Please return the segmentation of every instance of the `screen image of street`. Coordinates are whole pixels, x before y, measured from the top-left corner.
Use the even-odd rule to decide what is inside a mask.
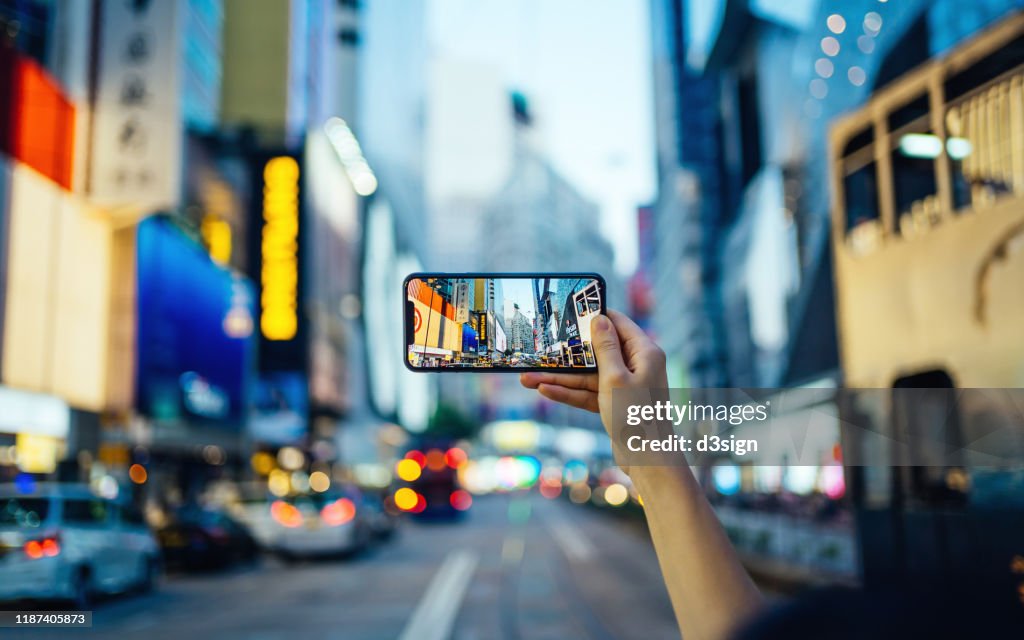
[[[412,342],[408,345],[407,358],[411,366],[420,369],[594,368],[596,364],[590,337],[590,321],[602,311],[600,283],[594,277],[513,277],[491,278],[429,277],[410,279],[407,288],[407,312]]]

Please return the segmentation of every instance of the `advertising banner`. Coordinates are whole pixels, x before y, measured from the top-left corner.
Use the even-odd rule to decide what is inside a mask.
[[[166,218],[153,216],[138,225],[137,255],[138,271],[138,308],[136,401],[140,412],[158,421],[177,421],[240,426],[246,417],[247,386],[250,382],[254,305],[253,287],[248,280],[214,263],[204,249]]]
[[[454,308],[441,294],[419,280],[412,280],[409,284],[408,299],[413,305],[413,325],[414,331],[413,346],[428,349],[437,349],[447,352],[461,351],[462,345],[462,326],[454,321],[455,313]],[[434,356],[442,353],[434,351]]]
[[[567,296],[562,314],[561,322],[558,333],[558,341],[563,342],[574,343],[578,344],[580,340],[580,336],[575,307],[573,299]]]
[[[476,354],[478,350],[479,344],[477,333],[469,324],[463,324],[462,339],[462,353]]]
[[[115,282],[111,275],[112,235],[108,224],[94,209],[39,173],[19,163],[13,163],[9,175],[5,286],[2,367],[3,382],[11,386],[57,395],[76,408],[98,411],[106,409],[111,376],[108,364],[112,351],[107,342],[112,307],[107,304]]]
[[[487,352],[487,321],[485,312],[470,311],[470,321],[469,325],[476,336],[476,353],[483,354]]]
[[[496,321],[494,324],[495,348],[496,351],[502,352],[506,351],[508,347],[506,334],[502,328],[500,323]]]

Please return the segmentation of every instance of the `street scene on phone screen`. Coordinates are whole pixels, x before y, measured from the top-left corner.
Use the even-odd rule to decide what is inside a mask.
[[[410,279],[407,288],[407,320],[413,342],[407,346],[409,363],[415,368],[593,368],[596,364],[590,337],[590,321],[602,311],[600,283],[592,277],[535,277],[489,278],[425,277]]]

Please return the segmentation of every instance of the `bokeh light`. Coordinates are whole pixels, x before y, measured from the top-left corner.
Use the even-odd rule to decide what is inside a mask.
[[[136,484],[143,484],[147,481],[148,475],[147,470],[140,464],[135,463],[130,466],[128,472],[130,480]]]
[[[330,478],[324,471],[315,471],[309,475],[309,486],[314,492],[322,493],[328,490],[331,483]]]
[[[274,469],[269,474],[267,483],[269,491],[275,496],[282,497],[288,494],[291,488],[291,485],[288,473],[280,469]]]
[[[715,488],[721,495],[734,495],[739,491],[741,484],[741,478],[739,469],[736,465],[730,464],[721,464],[714,467],[712,471],[712,481]]]
[[[586,464],[583,461],[574,459],[566,462],[563,471],[563,480],[565,484],[572,484],[580,482],[585,482],[589,476],[589,471]]]
[[[418,462],[411,459],[407,458],[399,461],[396,465],[395,471],[397,476],[402,480],[408,482],[412,482],[421,477],[422,469]]]
[[[277,456],[278,462],[281,467],[286,470],[297,470],[304,466],[305,462],[305,456],[302,451],[295,447],[287,446],[280,449]]]
[[[881,15],[873,11],[866,14],[863,21],[863,27],[866,34],[871,35],[876,35],[880,32],[883,23]]]
[[[352,520],[356,514],[356,508],[353,502],[348,498],[341,498],[325,505],[321,510],[321,517],[328,526],[339,526]]]
[[[845,493],[845,481],[842,467],[839,465],[829,465],[822,468],[818,483],[818,488],[828,497],[834,500],[842,498]]]
[[[606,488],[603,495],[605,501],[612,506],[619,506],[625,503],[629,497],[628,489],[623,485],[619,483],[614,483]]]
[[[398,489],[394,495],[394,502],[397,507],[404,511],[411,511],[417,504],[418,498],[420,497],[413,489],[406,487]]]
[[[425,460],[426,468],[434,472],[441,472],[447,465],[445,453],[438,449],[431,449],[426,453]]]
[[[815,63],[815,70],[818,75],[824,78],[830,78],[834,72],[834,65],[830,59],[826,58],[818,58]]]
[[[310,487],[309,476],[306,472],[299,470],[292,472],[290,479],[291,489],[299,493],[304,493],[309,491]]]
[[[828,87],[826,82],[820,78],[816,78],[811,81],[809,88],[811,94],[814,98],[823,99],[828,95]]]
[[[862,86],[866,81],[867,77],[864,69],[858,66],[852,66],[848,71],[848,78],[851,83],[856,86]]]
[[[417,450],[412,450],[406,453],[405,458],[414,461],[423,469],[426,465],[426,456],[421,452]]]
[[[592,493],[590,488],[587,484],[580,483],[572,486],[569,493],[570,500],[574,503],[579,504],[583,504],[590,500]]]
[[[797,495],[808,495],[813,491],[817,482],[819,468],[815,466],[801,465],[786,467],[783,479],[783,487],[787,490]]]
[[[276,500],[271,505],[270,509],[272,518],[281,525],[288,528],[296,528],[301,526],[303,522],[303,518],[301,513],[298,508],[291,504],[282,500]]]
[[[821,50],[828,56],[833,57],[839,54],[840,48],[839,40],[832,36],[827,36],[821,40]]]
[[[451,447],[445,454],[446,463],[450,468],[457,469],[466,463],[468,457],[465,451],[458,447]]]
[[[268,475],[274,468],[275,464],[275,459],[270,453],[263,451],[258,451],[253,454],[250,460],[250,464],[253,470],[257,473],[264,476]]]
[[[469,509],[472,504],[472,497],[466,490],[456,490],[450,494],[450,503],[453,508],[459,511],[465,511]]]

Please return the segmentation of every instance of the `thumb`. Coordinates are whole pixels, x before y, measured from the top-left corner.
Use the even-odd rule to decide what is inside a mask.
[[[621,351],[621,346],[617,332],[611,320],[603,315],[598,315],[591,321],[591,337],[599,371],[599,379],[603,382],[623,381],[629,372],[624,362]]]

